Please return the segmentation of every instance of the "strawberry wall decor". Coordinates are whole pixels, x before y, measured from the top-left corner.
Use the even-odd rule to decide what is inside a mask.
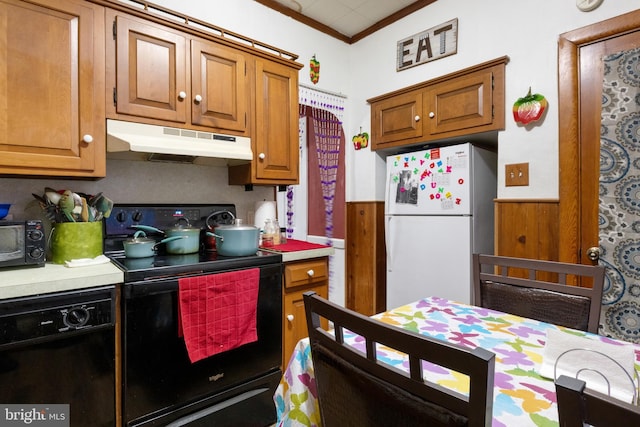
[[[314,54],[310,61],[310,79],[313,84],[317,84],[319,80],[320,74],[320,63],[316,58],[315,54]]]
[[[515,122],[525,125],[539,120],[548,107],[548,102],[544,96],[536,93],[534,94],[531,93],[531,86],[526,96],[517,99],[513,106],[513,114]]]

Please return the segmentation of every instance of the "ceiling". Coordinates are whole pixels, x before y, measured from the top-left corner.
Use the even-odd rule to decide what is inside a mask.
[[[350,44],[355,42],[392,23],[436,1],[436,0],[302,0],[255,0],[255,1],[280,12],[307,25]]]

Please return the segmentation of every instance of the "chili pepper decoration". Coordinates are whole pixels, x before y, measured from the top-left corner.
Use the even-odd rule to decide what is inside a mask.
[[[313,84],[317,84],[319,80],[320,74],[320,65],[319,61],[316,60],[316,58],[315,54],[314,54],[310,61],[310,79]]]

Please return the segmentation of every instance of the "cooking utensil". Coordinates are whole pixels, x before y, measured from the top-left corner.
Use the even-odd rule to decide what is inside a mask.
[[[191,227],[189,221],[185,218],[180,218],[176,223],[175,227],[168,229],[164,231],[154,227],[143,225],[133,225],[132,228],[140,229],[144,231],[160,233],[165,235],[168,237],[184,237],[181,240],[168,242],[166,248],[168,254],[187,254],[199,252],[200,246],[200,228],[195,227]],[[184,221],[187,225],[181,225],[179,221]]]
[[[154,256],[158,245],[172,241],[185,238],[180,236],[168,237],[158,242],[151,238],[148,238],[143,230],[139,230],[134,233],[133,238],[124,241],[123,244],[126,258],[142,258]]]
[[[241,219],[235,219],[234,225],[220,225],[215,228],[215,233],[207,231],[205,234],[216,237],[216,249],[219,254],[225,256],[245,256],[254,255],[258,249],[260,230],[256,227],[249,225],[244,225]]]

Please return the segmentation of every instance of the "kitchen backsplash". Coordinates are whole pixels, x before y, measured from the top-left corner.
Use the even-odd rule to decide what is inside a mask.
[[[15,219],[42,218],[42,212],[31,193],[42,195],[46,186],[56,189],[69,189],[73,191],[94,194],[101,192],[116,203],[232,203],[236,205],[238,217],[245,219],[253,213],[255,202],[262,200],[274,200],[274,187],[254,187],[253,191],[245,191],[244,186],[228,186],[227,166],[216,166],[107,159],[107,177],[99,180],[62,179],[52,178],[8,178],[0,177],[0,203],[12,203],[10,214]]]

